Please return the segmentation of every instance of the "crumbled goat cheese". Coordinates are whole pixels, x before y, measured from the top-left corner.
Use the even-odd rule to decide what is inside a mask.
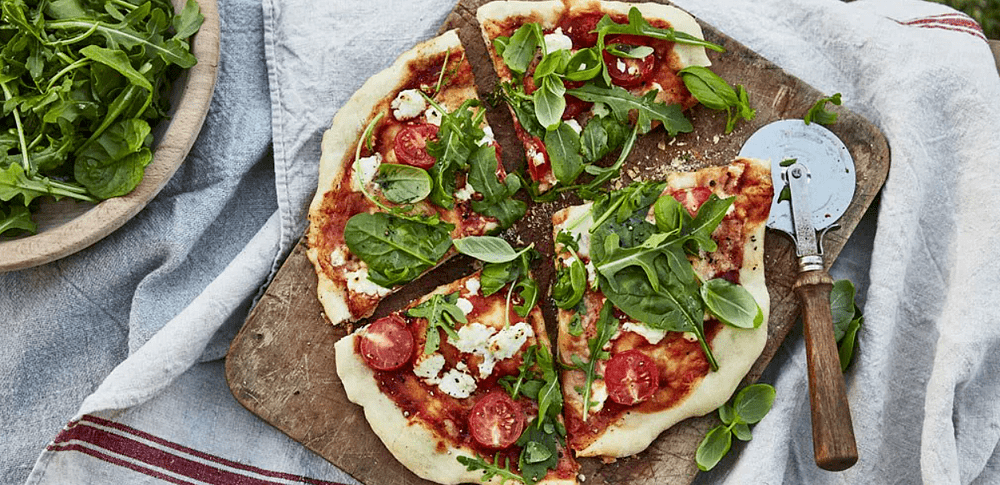
[[[392,102],[391,107],[393,111],[393,115],[397,120],[404,121],[417,117],[426,109],[427,105],[425,100],[418,90],[414,89],[408,89],[400,92]]]
[[[567,36],[563,33],[561,28],[557,28],[554,32],[543,36],[543,40],[545,44],[547,52],[551,53],[560,50],[572,50],[572,39]]]
[[[344,275],[348,289],[353,292],[371,295],[384,296],[391,292],[391,289],[383,287],[372,282],[368,278],[368,267],[362,267],[356,271],[346,272]]]

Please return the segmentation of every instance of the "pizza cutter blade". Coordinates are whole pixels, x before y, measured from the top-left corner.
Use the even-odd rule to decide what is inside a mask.
[[[833,281],[824,266],[822,239],[851,204],[855,187],[855,170],[853,160],[845,145],[830,131],[815,123],[807,125],[801,120],[781,120],[764,126],[750,137],[740,151],[739,156],[771,160],[775,193],[767,226],[788,234],[794,241],[799,262],[799,274],[792,288],[800,299],[806,346],[815,462],[825,470],[840,471],[851,467],[858,459],[855,437],[835,340],[829,299]]]

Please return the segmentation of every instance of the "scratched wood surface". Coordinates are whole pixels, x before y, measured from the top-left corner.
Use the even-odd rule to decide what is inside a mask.
[[[426,483],[399,465],[369,428],[360,407],[348,402],[334,366],[333,343],[348,331],[329,325],[315,296],[316,278],[302,242],[296,246],[233,342],[226,363],[226,378],[235,397],[246,408],[362,482],[392,485]],[[745,85],[758,114],[754,121],[741,123],[733,133],[724,135],[725,115],[698,106],[688,113],[696,130],[672,140],[660,129],[640,140],[630,157],[621,182],[656,177],[675,167],[690,170],[731,161],[745,140],[757,129],[773,120],[803,117],[813,102],[824,95],[710,26],[702,23],[706,39],[724,46],[726,53],[709,52],[713,70],[731,83]],[[718,422],[714,414],[687,420],[664,432],[645,452],[607,465],[596,459],[581,459],[586,483],[654,485],[690,483],[697,471],[693,455],[704,433]],[[841,117],[830,129],[842,139],[854,158],[857,175],[855,197],[840,222],[842,228],[828,234],[824,241],[828,265],[832,263],[886,179],[889,165],[889,147],[883,135],[869,122],[848,110],[836,108]],[[797,320],[799,307],[791,288],[797,273],[793,246],[782,234],[768,230],[765,243],[766,280],[772,303],[767,347],[744,381],[756,382]],[[486,0],[461,0],[441,29],[458,28],[483,97],[494,89],[496,79],[475,21],[475,10]],[[532,241],[547,255],[551,254],[550,216],[556,210],[580,201],[570,197],[531,207],[529,214],[505,235],[513,239]],[[425,288],[430,288],[472,271],[471,261],[460,257],[384,301],[376,313],[376,318],[402,306]],[[523,151],[513,134],[512,123],[505,108],[488,110],[488,120],[502,146],[506,164],[513,168],[523,163]],[[551,279],[551,264],[538,264],[536,270],[544,285]],[[554,314],[549,304],[546,316]]]

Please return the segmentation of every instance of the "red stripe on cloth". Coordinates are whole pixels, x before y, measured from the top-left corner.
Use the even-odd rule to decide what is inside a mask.
[[[216,464],[253,474],[283,480],[315,485],[344,485],[339,483],[313,479],[306,477],[263,469],[228,460],[189,448],[180,445],[116,422],[90,415],[86,415],[78,421],[69,423],[58,435],[48,449],[58,451],[66,447],[58,445],[74,440],[85,442],[142,463],[209,483],[224,485],[271,485],[277,482],[255,478],[229,470],[219,468]],[[127,435],[135,436],[172,450],[210,462],[206,463],[189,459],[179,454],[153,447],[132,438]],[[126,435],[103,430],[95,426],[101,426],[114,429]]]
[[[75,451],[83,453],[99,459],[106,462],[113,464],[169,482],[181,485],[195,485],[191,482],[187,482],[142,466],[135,464],[81,445],[75,444],[70,444],[66,445],[50,445],[47,449],[50,451]]]
[[[981,26],[973,19],[963,14],[951,13],[936,15],[914,19],[899,23],[906,25],[923,28],[937,28],[947,30],[967,33],[980,38],[985,41],[986,38]]]

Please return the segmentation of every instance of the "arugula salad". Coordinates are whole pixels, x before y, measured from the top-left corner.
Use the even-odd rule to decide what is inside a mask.
[[[197,2],[190,0],[178,14],[169,0],[151,0],[140,3],[123,0],[55,0],[47,1],[1,0],[0,29],[0,91],[3,97],[2,126],[0,133],[0,236],[34,233],[37,229],[31,217],[41,198],[69,198],[92,203],[130,193],[142,180],[145,167],[152,161],[153,127],[168,116],[172,81],[198,61],[190,51],[189,38],[198,31],[203,21]]]

